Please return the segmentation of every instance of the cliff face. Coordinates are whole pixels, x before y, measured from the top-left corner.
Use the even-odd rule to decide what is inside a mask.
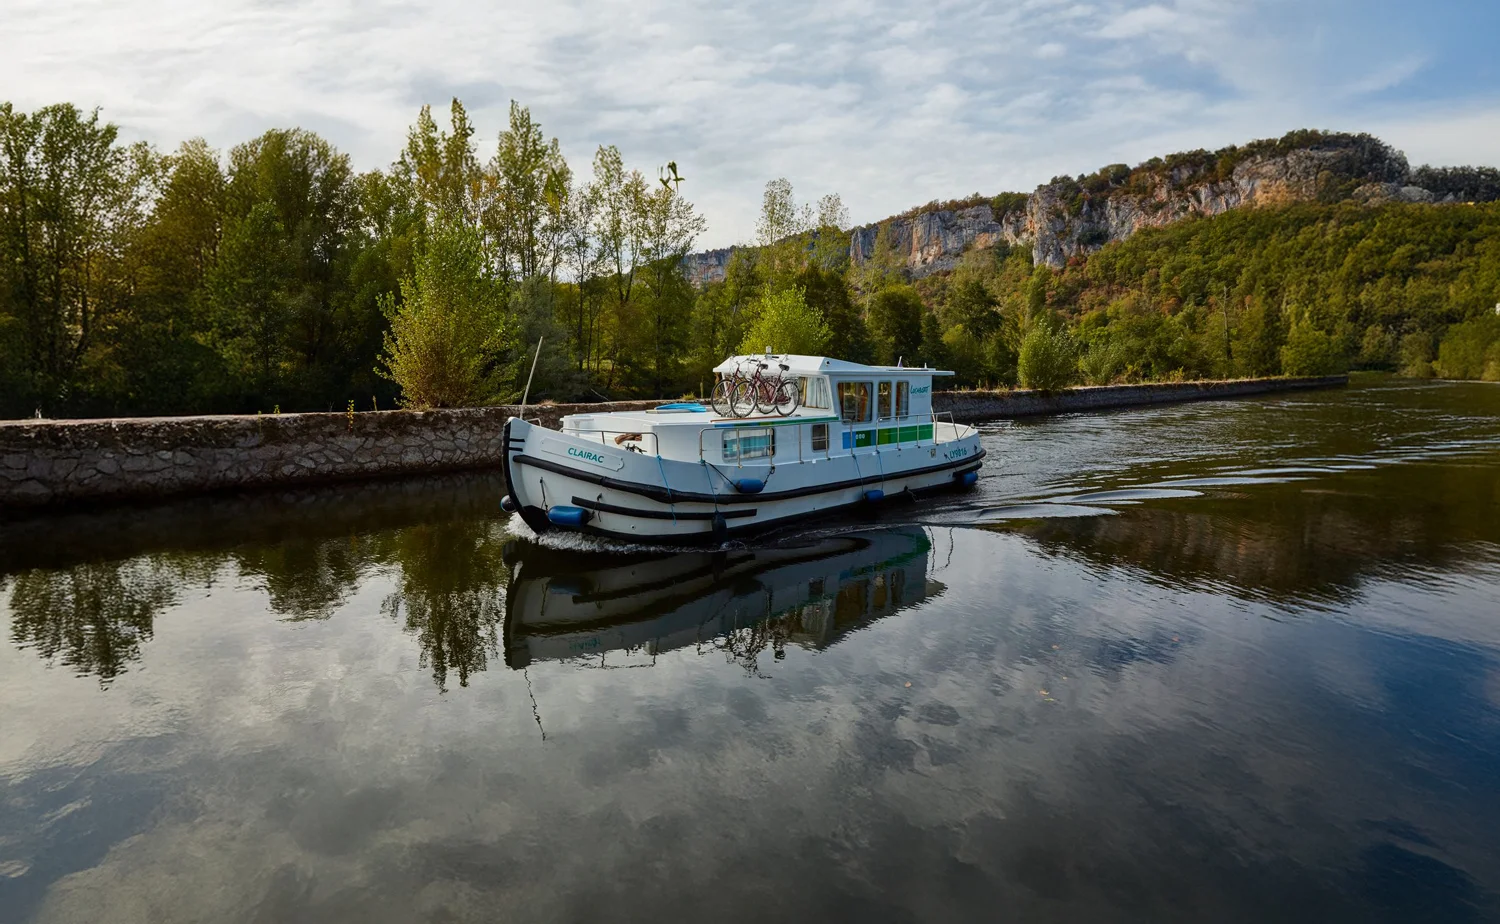
[[[1057,178],[997,215],[991,203],[952,209],[936,208],[853,229],[850,233],[850,260],[856,267],[873,257],[882,226],[891,249],[913,278],[954,268],[967,249],[988,249],[999,243],[1030,247],[1035,262],[1056,268],[1146,228],[1163,226],[1193,216],[1214,216],[1240,207],[1347,199],[1372,204],[1391,201],[1430,202],[1446,198],[1411,183],[1412,174],[1404,156],[1370,136],[1336,136],[1298,132],[1278,141],[1266,141],[1216,152],[1194,152],[1129,168],[1112,166],[1091,177]],[[688,255],[684,271],[697,286],[722,279],[733,247]]]

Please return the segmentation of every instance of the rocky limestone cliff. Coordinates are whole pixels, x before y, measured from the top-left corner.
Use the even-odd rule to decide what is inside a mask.
[[[1297,132],[1282,138],[1214,152],[1196,152],[1150,161],[1131,170],[1118,164],[1090,177],[1054,179],[998,215],[991,203],[955,208],[933,207],[851,230],[850,259],[855,266],[873,258],[882,226],[891,249],[914,278],[954,268],[965,251],[1004,245],[1030,247],[1035,262],[1056,268],[1146,228],[1159,227],[1194,216],[1215,216],[1239,207],[1348,199],[1364,203],[1449,201],[1455,197],[1416,186],[1405,156],[1369,136]],[[688,255],[683,269],[696,286],[722,279],[734,247]]]

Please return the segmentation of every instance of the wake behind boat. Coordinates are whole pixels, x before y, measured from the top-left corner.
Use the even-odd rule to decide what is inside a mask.
[[[538,533],[560,529],[628,539],[674,542],[716,541],[791,521],[885,499],[974,484],[983,455],[976,429],[931,411],[932,378],[953,373],[933,369],[865,365],[817,356],[735,356],[718,365],[714,406],[672,403],[647,411],[593,413],[564,416],[557,431],[514,416],[505,425],[502,454],[507,493],[504,504]]]

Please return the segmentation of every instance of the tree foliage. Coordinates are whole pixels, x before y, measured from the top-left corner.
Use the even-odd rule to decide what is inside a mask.
[[[800,286],[764,291],[752,308],[754,319],[738,351],[743,354],[757,353],[769,348],[772,352],[808,355],[822,355],[832,335],[820,312],[807,304],[804,291]]]
[[[401,301],[385,300],[391,327],[385,339],[384,374],[401,386],[404,405],[417,408],[457,407],[488,403],[509,396],[506,392],[510,378],[502,360],[514,341],[514,330],[506,309],[505,288],[485,264],[480,238],[471,228],[445,224],[433,229],[412,275],[401,281]]]

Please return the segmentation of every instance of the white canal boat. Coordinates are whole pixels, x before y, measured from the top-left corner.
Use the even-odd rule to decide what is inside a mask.
[[[933,378],[952,374],[934,369],[863,365],[814,355],[732,356],[714,370],[725,380],[755,369],[779,382],[761,391],[785,395],[793,382],[796,399],[752,407],[748,401],[733,405],[668,404],[651,410],[568,415],[556,431],[514,416],[506,422],[502,450],[507,493],[503,506],[518,513],[533,531],[566,530],[626,539],[665,542],[717,541],[828,512],[941,489],[972,486],[983,459],[977,431],[931,409]]]

